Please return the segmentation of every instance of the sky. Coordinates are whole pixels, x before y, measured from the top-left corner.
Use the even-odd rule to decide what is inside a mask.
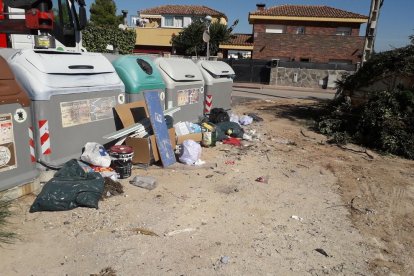
[[[224,13],[228,18],[230,24],[239,18],[239,22],[234,31],[236,33],[252,33],[252,26],[248,22],[248,14],[256,9],[256,3],[262,3],[266,4],[266,8],[283,4],[304,5],[325,5],[369,16],[371,0],[259,0],[255,1],[243,0],[211,0],[207,1],[197,0],[181,0],[167,1],[161,0],[143,1],[121,0],[114,0],[117,7],[117,13],[120,14],[122,10],[128,10],[128,16],[136,15],[138,10],[150,8],[162,5],[174,4],[183,5],[204,5]],[[384,0],[379,19],[375,44],[375,51],[384,51],[409,44],[409,36],[414,34],[414,0]],[[366,24],[362,24],[360,35],[365,35],[365,30]],[[88,12],[90,5],[95,0],[86,0]]]

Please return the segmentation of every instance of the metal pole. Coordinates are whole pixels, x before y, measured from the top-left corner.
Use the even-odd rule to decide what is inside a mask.
[[[207,41],[207,60],[209,60],[210,56],[210,52],[209,41]],[[208,34],[210,34],[209,31],[210,23],[208,26],[207,32],[208,30]]]

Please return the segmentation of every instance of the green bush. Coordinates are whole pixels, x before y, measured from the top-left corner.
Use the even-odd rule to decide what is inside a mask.
[[[118,50],[119,54],[127,54],[132,53],[135,46],[136,38],[136,34],[134,30],[123,30],[117,27],[107,26],[100,26],[89,24],[82,32],[82,44],[88,51],[92,52],[109,53],[114,52],[106,49],[107,45],[111,45]]]
[[[332,103],[327,107],[329,114],[323,117],[317,122],[316,127],[320,132],[330,137],[329,142],[340,144],[345,144],[348,142],[352,142],[380,150],[384,152],[403,156],[410,159],[414,159],[414,90],[402,90],[397,88],[391,91],[380,91],[371,93],[368,101],[364,104],[356,108],[350,108],[343,97],[341,103],[337,101]]]
[[[383,91],[371,91],[366,102],[357,107],[351,107],[349,97],[345,96],[345,91],[351,94],[362,87],[367,87],[375,82],[387,79],[394,79],[400,77],[414,77],[414,37],[410,37],[413,43],[408,46],[385,52],[376,54],[359,70],[355,74],[347,76],[337,82],[338,91],[337,96],[326,108],[326,115],[316,122],[316,128],[322,133],[330,137],[329,142],[343,144],[349,142],[353,142],[388,153],[399,155],[414,160],[414,87],[403,87],[393,84]]]

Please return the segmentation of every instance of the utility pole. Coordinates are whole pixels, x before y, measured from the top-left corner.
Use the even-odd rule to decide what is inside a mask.
[[[381,7],[382,7],[384,0],[371,0],[371,2],[370,13],[367,25],[363,52],[362,63],[363,64],[369,59],[371,55],[374,50],[375,39],[378,21]]]

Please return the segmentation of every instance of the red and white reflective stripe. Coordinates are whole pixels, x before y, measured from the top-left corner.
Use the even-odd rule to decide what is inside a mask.
[[[29,135],[29,142],[30,152],[31,162],[36,162],[35,153],[35,146],[33,132],[33,127],[29,127],[28,129]]]
[[[205,113],[210,113],[210,112],[212,108],[212,95],[206,95],[205,104]]]
[[[48,121],[46,120],[40,120],[38,121],[39,129],[40,140],[41,150],[42,154],[47,155],[51,154],[50,142],[50,138],[48,125]]]

